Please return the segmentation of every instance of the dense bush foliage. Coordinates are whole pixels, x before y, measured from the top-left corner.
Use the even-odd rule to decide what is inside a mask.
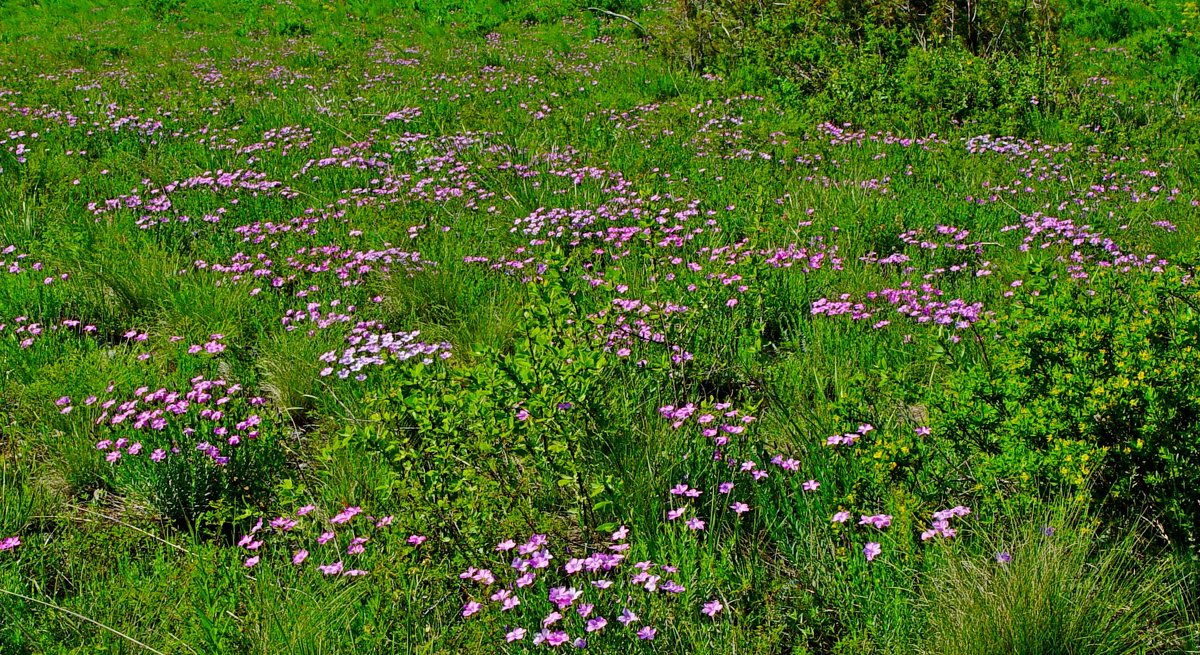
[[[1069,10],[1054,0],[1018,3],[1001,0],[978,2],[759,2],[755,0],[678,0],[655,30],[655,42],[663,55],[693,70],[719,75],[747,91],[771,88],[812,123],[855,114],[859,123],[886,129],[898,125],[914,130],[936,131],[963,124],[975,124],[978,130],[1033,136],[1061,129],[1063,121],[1130,141],[1148,133],[1137,129],[1149,125],[1184,136],[1196,134],[1180,111],[1180,102],[1194,101],[1200,91],[1197,44],[1186,25],[1195,23],[1195,7],[1139,4],[1120,0],[1073,3]],[[1097,88],[1110,82],[1083,68],[1064,50],[1065,39],[1081,39],[1098,49],[1138,63],[1139,76],[1155,78],[1174,86],[1171,102],[1149,102],[1147,93],[1123,102]]]
[[[1002,0],[969,3],[953,2],[759,2],[755,0],[679,0],[658,39],[664,51],[694,69],[720,72],[751,87],[775,86],[793,103],[806,107],[813,118],[832,119],[850,112],[865,116],[892,111],[897,102],[912,112],[929,112],[933,126],[943,121],[981,119],[1010,131],[1026,128],[1024,116],[1033,98],[1048,98],[1060,78],[1059,44],[1060,9],[1052,0],[1018,3]]]
[[[452,532],[466,544],[501,540],[510,519],[528,525],[544,507],[567,508],[577,526],[600,526],[595,513],[613,502],[596,498],[605,492],[604,476],[587,464],[586,450],[602,442],[597,419],[605,356],[586,347],[589,337],[575,307],[558,286],[543,282],[540,293],[532,298],[514,327],[515,341],[503,355],[491,349],[476,353],[476,362],[465,367],[442,367],[432,372],[421,366],[398,366],[386,380],[386,395],[364,399],[369,421],[348,431],[349,443],[359,443],[384,455],[396,474],[396,500],[412,505],[419,526]]]
[[[1072,487],[1096,493],[1112,510],[1134,515],[1146,511],[1168,538],[1194,546],[1200,530],[1200,504],[1195,495],[1200,479],[1200,311],[1200,298],[1189,271],[1140,276],[1104,270],[1083,280],[1058,280],[997,323],[998,340],[980,339],[984,357],[934,401],[939,411],[938,429],[947,440],[987,455],[982,467],[992,484],[1012,484],[1018,488]]]

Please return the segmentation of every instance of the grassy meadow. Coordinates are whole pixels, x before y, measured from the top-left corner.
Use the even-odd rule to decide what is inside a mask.
[[[1125,0],[823,3],[740,0],[444,1],[0,0],[0,654],[630,653],[1059,655],[1200,653],[1200,12],[1194,2]]]

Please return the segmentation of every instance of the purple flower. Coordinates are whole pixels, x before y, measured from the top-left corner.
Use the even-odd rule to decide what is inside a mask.
[[[705,521],[702,520],[696,517],[693,517],[686,522],[686,526],[691,530],[695,531],[699,531],[704,529],[706,525]]]
[[[413,546],[419,546],[427,540],[427,537],[422,535],[410,535],[406,542]]]
[[[298,565],[305,561],[309,554],[307,550],[301,549],[294,554],[292,561],[294,565]]]
[[[953,508],[936,512],[932,515],[934,520],[948,520],[952,518],[966,516],[972,512],[969,508],[962,506],[957,506]]]
[[[639,617],[628,609],[626,607],[617,618],[618,621],[624,625],[627,626],[638,621]]]
[[[21,544],[20,538],[17,536],[13,536],[0,540],[0,552],[14,549]]]
[[[510,643],[514,641],[523,640],[527,633],[526,629],[518,627],[507,633],[505,637],[506,641]]]
[[[461,615],[465,618],[472,615],[477,612],[482,608],[481,604],[474,600],[470,600],[463,606]]]
[[[1006,551],[1002,551],[996,554],[996,561],[1001,564],[1006,564],[1012,561],[1012,557],[1010,553]]]
[[[643,626],[637,633],[637,637],[641,640],[651,641],[655,639],[657,630],[649,626]]]
[[[270,526],[275,529],[283,531],[289,531],[293,529],[298,525],[298,521],[281,517],[277,517],[271,521]]]
[[[361,513],[362,511],[360,507],[349,507],[347,508],[330,519],[330,522],[336,524],[348,522],[355,516]]]
[[[557,647],[569,641],[569,635],[564,631],[554,631],[552,632],[547,629],[544,629],[540,634],[543,638],[544,643],[552,647]]]
[[[832,516],[831,521],[837,523],[843,523],[847,521],[850,517],[850,513],[845,511],[839,511]]]
[[[812,480],[808,480],[802,484],[802,489],[807,492],[815,491],[820,487],[819,482]]]
[[[585,629],[589,633],[598,631],[604,628],[607,624],[607,620],[603,617],[595,617],[587,621]]]
[[[710,617],[715,617],[717,613],[721,612],[724,607],[722,603],[718,600],[714,599],[704,604],[701,612]]]
[[[582,592],[573,587],[569,588],[563,587],[557,587],[550,589],[547,599],[561,610],[573,604],[576,600],[582,596]]]
[[[793,471],[797,471],[800,465],[799,461],[793,458],[783,459],[777,455],[776,459],[779,461],[772,461],[777,465],[784,470]]]
[[[344,568],[344,565],[342,561],[338,561],[333,564],[319,566],[318,568],[325,576],[340,574]]]
[[[746,504],[742,502],[734,502],[730,507],[733,511],[739,515],[750,510],[750,507]]]
[[[891,515],[879,514],[870,516],[863,515],[860,520],[859,525],[871,525],[878,529],[882,530],[885,529],[891,525],[892,517]]]
[[[864,546],[863,552],[868,562],[872,561],[877,556],[881,553],[881,545],[876,542],[869,542]]]
[[[532,567],[536,569],[542,569],[549,566],[549,562],[553,559],[553,555],[547,550],[544,549],[530,556],[529,562]]]

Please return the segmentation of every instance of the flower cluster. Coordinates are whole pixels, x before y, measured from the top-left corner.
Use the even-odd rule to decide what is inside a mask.
[[[957,506],[950,509],[937,511],[932,516],[931,527],[921,533],[921,539],[925,541],[936,537],[949,538],[956,536],[957,530],[950,527],[949,521],[953,518],[966,516],[972,512],[969,508],[962,506]]]
[[[57,323],[47,326],[37,322],[31,322],[28,316],[18,316],[13,318],[11,324],[0,323],[0,334],[7,332],[20,340],[18,345],[22,349],[30,348],[36,341],[47,334],[48,329],[50,334],[65,329],[84,334],[94,334],[97,330],[96,325],[84,324],[80,320],[70,319],[63,319]]]
[[[874,430],[874,426],[870,424],[863,424],[858,427],[856,431],[838,435],[832,435],[826,438],[824,443],[826,446],[853,445],[862,437]]]
[[[754,445],[747,442],[735,443],[734,438],[745,435],[748,427],[756,421],[755,417],[733,408],[731,403],[718,403],[702,406],[689,403],[681,406],[667,405],[659,408],[659,414],[672,422],[672,428],[678,430],[693,424],[712,448],[711,454],[705,453],[706,459],[718,465],[716,474],[721,481],[715,484],[715,492],[724,498],[718,503],[709,503],[709,514],[706,519],[694,513],[682,523],[690,532],[703,531],[727,509],[737,518],[753,510],[747,501],[735,499],[734,491],[740,488],[735,480],[739,477],[748,478],[749,484],[762,483],[770,478],[771,473],[756,461]],[[704,492],[682,481],[669,490],[674,506],[666,512],[668,522],[681,519],[694,509],[691,501],[701,498]],[[800,461],[777,453],[769,458],[770,464],[787,474],[799,472]],[[814,479],[793,478],[799,483],[800,494],[815,494],[820,489],[821,483]],[[734,455],[735,450],[744,453],[741,457]]]
[[[316,566],[317,571],[324,577],[362,577],[370,572],[353,564],[362,561],[371,546],[387,539],[389,531],[395,520],[393,516],[376,517],[363,514],[362,507],[352,506],[343,508],[323,523],[314,513],[317,506],[310,504],[297,509],[291,516],[276,516],[264,525],[265,518],[258,519],[254,526],[237,540],[237,546],[247,552],[242,567],[252,568],[258,565],[266,552],[280,552],[294,567],[302,567],[311,557],[327,562]],[[406,541],[413,547],[420,546],[427,538],[421,535],[410,535]]]
[[[613,643],[632,640],[649,641],[655,639],[659,629],[649,620],[660,612],[664,621],[680,609],[670,599],[686,591],[678,567],[646,561],[629,563],[627,556],[632,548],[628,528],[622,527],[613,533],[608,546],[579,557],[565,557],[561,566],[556,564],[549,537],[536,533],[521,544],[510,538],[496,545],[495,552],[512,556],[511,563],[495,572],[489,568],[470,567],[458,576],[465,584],[466,601],[460,613],[465,619],[487,611],[499,613],[507,624],[503,640],[508,643],[522,641],[529,637],[533,645],[559,646],[567,643],[582,649],[598,639]],[[713,618],[723,607],[719,601],[709,601],[700,611]]]
[[[81,405],[89,410],[92,424],[104,436],[95,443],[96,450],[103,452],[108,462],[115,463],[126,457],[148,456],[152,462],[160,462],[186,448],[203,452],[218,466],[229,462],[224,450],[259,438],[264,422],[263,398],[255,396],[247,397],[241,384],[197,375],[186,390],[173,390],[163,387],[151,392],[148,386],[138,387],[129,395],[117,393],[115,383],[111,383],[100,393],[87,396]],[[76,405],[68,395],[54,401],[61,413],[69,413]]]
[[[390,358],[401,363],[415,358],[425,365],[433,364],[434,356],[443,360],[451,358],[451,345],[447,342],[429,343],[416,340],[420,335],[420,331],[406,332],[387,332],[379,322],[360,322],[354,327],[346,339],[350,346],[339,353],[335,350],[324,353],[320,358],[322,362],[340,366],[336,371],[338,377],[344,379],[354,376],[357,381],[366,380],[364,369],[374,366],[383,366]],[[333,374],[335,370],[333,366],[326,366],[319,373],[323,377]]]

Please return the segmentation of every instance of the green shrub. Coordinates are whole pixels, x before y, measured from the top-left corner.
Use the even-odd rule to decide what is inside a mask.
[[[945,439],[982,453],[994,484],[1022,487],[1068,485],[1082,492],[1091,489],[1110,511],[1131,516],[1145,509],[1161,522],[1163,536],[1193,545],[1200,536],[1200,360],[1200,291],[1188,273],[1099,272],[1086,281],[1058,281],[1047,293],[1018,304],[996,325],[999,341],[988,340],[985,357],[952,382],[936,402],[935,431]]]
[[[281,472],[284,458],[276,439],[266,435],[259,440],[228,451],[228,463],[216,464],[209,456],[192,449],[184,450],[157,463],[144,458],[129,458],[109,471],[114,487],[121,492],[130,493],[148,502],[155,512],[178,529],[184,530],[196,527],[207,513],[216,524],[231,520],[246,509],[266,507],[270,501],[275,481]]]
[[[1152,7],[1140,2],[1124,0],[1083,1],[1064,17],[1064,28],[1085,39],[1095,39],[1116,42],[1160,23]]]
[[[753,0],[678,1],[656,34],[660,49],[675,62],[695,70],[720,70],[733,79],[745,80],[749,91],[760,92],[764,83],[776,85],[786,99],[818,120],[843,121],[845,116],[895,116],[897,101],[932,125],[974,117],[997,124],[996,129],[1016,130],[1019,125],[1012,117],[1028,110],[1032,96],[1047,96],[1048,83],[1062,71],[1056,53],[1059,13],[1051,1],[1022,6],[1002,0],[980,3],[968,11],[954,2],[924,3],[877,1],[862,3],[828,2],[761,3]]]
[[[597,524],[595,497],[606,489],[603,483],[588,478],[583,462],[586,435],[595,433],[593,417],[599,413],[593,405],[603,383],[604,357],[588,348],[585,322],[576,322],[579,313],[554,279],[540,285],[534,299],[525,306],[511,351],[502,354],[493,348],[482,348],[475,356],[476,362],[458,367],[404,363],[391,367],[385,394],[366,397],[369,421],[348,431],[349,441],[385,454],[395,475],[394,493],[412,505],[418,524],[431,526],[472,542],[499,537],[503,518],[533,517],[532,508],[563,507],[581,524]]]

